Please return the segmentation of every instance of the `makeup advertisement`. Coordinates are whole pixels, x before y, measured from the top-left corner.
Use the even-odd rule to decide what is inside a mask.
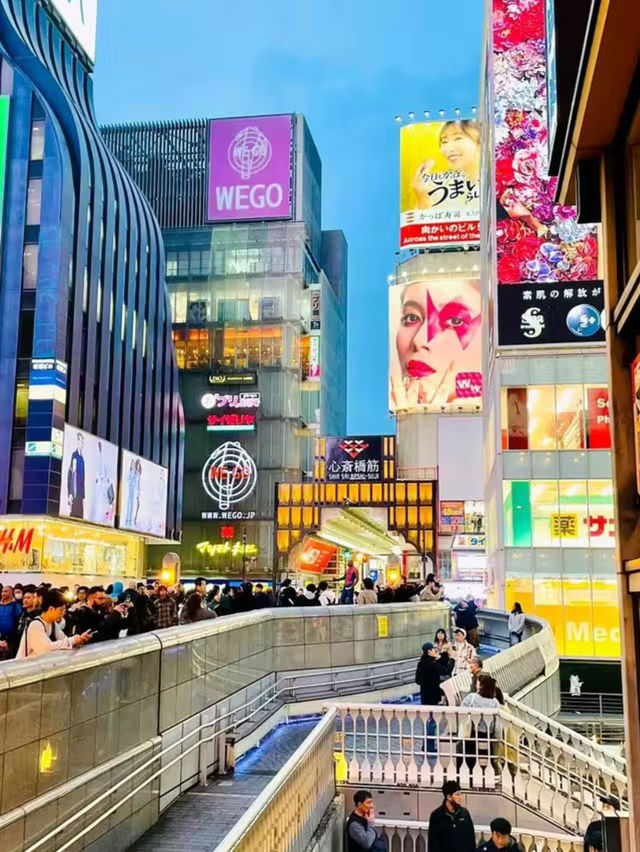
[[[450,279],[419,280],[406,285],[394,285],[389,288],[390,412],[418,410],[441,412],[480,411],[482,399],[481,302],[481,285],[479,280]]]

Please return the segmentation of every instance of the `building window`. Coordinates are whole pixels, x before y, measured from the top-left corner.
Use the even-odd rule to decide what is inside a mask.
[[[187,334],[186,351],[186,361],[185,365],[186,369],[193,369],[201,367],[208,367],[210,358],[209,349],[209,332],[205,329],[190,329]]]
[[[25,380],[19,380],[16,387],[15,408],[15,414],[14,421],[16,426],[22,426],[26,425],[28,408],[28,382]]]
[[[166,271],[166,278],[177,276],[178,272],[178,258],[176,252],[170,252],[167,254]]]
[[[37,285],[37,281],[39,254],[39,248],[38,244],[28,244],[24,246],[23,259],[23,267],[22,286],[24,290],[35,290]]]
[[[30,152],[30,161],[40,161],[44,159],[45,129],[45,121],[43,120],[32,121],[31,131]]]
[[[28,180],[27,195],[26,225],[39,225],[41,220],[41,208],[42,182],[42,178],[32,178]]]

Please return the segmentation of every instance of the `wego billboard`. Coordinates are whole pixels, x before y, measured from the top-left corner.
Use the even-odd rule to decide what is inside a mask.
[[[291,180],[292,164],[292,134],[293,124],[291,114],[240,118],[214,119],[210,123],[208,206],[208,220],[214,222],[291,218],[292,213]]]
[[[479,280],[455,279],[419,280],[407,285],[395,285],[389,288],[390,406],[391,412],[420,409],[427,411],[480,411],[482,397],[481,348],[481,285]]]
[[[480,124],[474,120],[413,123],[400,129],[400,248],[463,247],[478,245],[480,241],[479,179],[480,163]]]

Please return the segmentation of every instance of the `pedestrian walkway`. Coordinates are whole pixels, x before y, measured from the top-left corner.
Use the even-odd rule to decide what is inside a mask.
[[[303,741],[317,723],[318,719],[307,719],[280,725],[267,735],[259,746],[239,761],[234,774],[215,778],[208,787],[196,786],[183,795],[163,814],[158,822],[130,848],[134,852],[212,852]]]

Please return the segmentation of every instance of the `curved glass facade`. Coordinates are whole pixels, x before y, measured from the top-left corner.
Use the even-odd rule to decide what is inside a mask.
[[[135,455],[166,469],[167,501],[166,538],[180,537],[182,506],[183,419],[165,278],[165,261],[161,231],[150,205],[103,141],[94,116],[91,72],[77,47],[64,37],[47,5],[35,0],[0,0],[0,93],[8,115],[5,134],[0,113],[0,167],[4,201],[1,238],[0,322],[0,515],[58,515],[63,488],[77,488],[62,462],[62,439],[65,423]],[[113,508],[117,505],[118,472],[105,487],[105,497]]]

